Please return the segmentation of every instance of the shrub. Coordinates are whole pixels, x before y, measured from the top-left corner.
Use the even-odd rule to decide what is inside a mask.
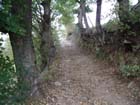
[[[116,18],[114,18],[108,21],[108,22],[103,25],[103,29],[104,28],[109,32],[113,32],[118,30],[119,26],[119,20]]]
[[[132,77],[136,77],[140,76],[140,66],[138,65],[122,65],[124,66],[120,66],[120,70],[123,76]]]
[[[104,52],[103,48],[97,47],[95,49],[95,54],[98,59],[102,59],[102,60],[106,59],[107,55],[105,51]]]
[[[2,41],[0,38],[0,105],[24,105],[20,103],[21,101],[21,97],[18,96],[19,93],[21,89],[19,89],[20,83],[18,83],[17,78],[17,74],[14,66],[14,62],[11,60],[10,59],[8,56],[4,56],[3,52],[4,48],[2,46]]]

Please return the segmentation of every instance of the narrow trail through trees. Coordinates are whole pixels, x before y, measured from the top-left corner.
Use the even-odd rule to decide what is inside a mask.
[[[130,93],[128,87],[127,89],[128,84],[126,84],[116,78],[118,77],[113,74],[113,68],[111,67],[106,67],[94,59],[92,59],[89,55],[83,54],[81,50],[72,42],[67,40],[63,40],[62,42],[61,40],[61,48],[60,53],[61,59],[59,67],[59,76],[57,80],[50,84],[53,85],[48,89],[46,93],[49,97],[46,99],[48,100],[47,105],[140,105],[140,103],[136,103],[136,102],[132,97]]]

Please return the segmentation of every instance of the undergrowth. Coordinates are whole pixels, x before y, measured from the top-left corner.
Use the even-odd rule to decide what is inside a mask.
[[[19,82],[17,78],[18,78],[18,74],[16,69],[15,68],[14,61],[10,59],[10,57],[3,54],[4,48],[2,46],[3,41],[4,40],[0,39],[0,105],[24,105],[24,102],[27,96],[25,96],[26,92],[27,92],[27,88],[23,81],[21,82]]]
[[[118,68],[119,72],[123,75],[121,76],[130,77],[140,77],[140,58],[139,54],[135,55],[137,54],[131,53],[126,53],[121,50],[123,49],[119,50],[115,50],[117,51],[113,50],[112,52],[108,51],[112,48],[110,47],[106,47],[108,48],[102,47],[97,47],[91,43],[81,42],[80,41],[80,46],[85,49],[87,49],[85,50],[95,55],[96,58],[101,60],[108,61],[108,63]]]

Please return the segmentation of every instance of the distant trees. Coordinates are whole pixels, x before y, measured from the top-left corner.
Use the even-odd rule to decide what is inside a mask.
[[[74,10],[77,2],[75,1],[77,0],[68,0],[70,1],[66,0],[68,1],[64,0],[55,0],[55,2],[53,4],[53,10],[52,8],[53,12],[53,18],[58,18],[56,17],[61,16],[57,19],[60,20],[58,22],[66,26],[67,25],[70,23],[73,23],[74,21]]]
[[[80,29],[85,28],[89,29],[90,28],[89,25],[87,15],[87,13],[92,12],[92,11],[89,6],[89,3],[93,2],[90,0],[71,0],[67,1],[61,0],[57,0],[56,3],[54,10],[55,8],[57,12],[58,11],[60,15],[62,15],[60,19],[63,24],[64,22],[64,25],[66,25],[70,23],[74,22],[74,14],[77,14],[78,24],[78,26]]]
[[[132,6],[130,5],[130,1],[128,0],[117,0],[117,4],[114,12],[117,13],[116,20],[116,25],[118,25],[116,29],[111,28],[113,29],[111,30],[116,30],[116,31],[109,32],[109,30],[106,30],[106,29],[105,25],[101,25],[101,20],[102,4],[102,0],[96,0],[96,3],[94,0],[94,4],[95,2],[97,6],[96,13],[96,22],[95,27],[96,31],[88,32],[82,32],[82,34],[86,34],[83,36],[87,37],[91,37],[94,38],[95,42],[99,44],[99,45],[103,45],[107,43],[108,43],[109,39],[112,42],[120,43],[124,44],[123,41],[128,38],[130,43],[134,43],[135,37],[138,36],[138,30],[140,26],[139,23],[140,23],[139,18],[140,18],[140,14],[139,10],[140,6],[139,1],[136,5]],[[86,24],[87,23],[82,23],[83,21],[81,17],[83,16],[81,15],[80,17],[80,13],[79,11],[78,18],[78,22],[82,28],[84,24],[85,26]],[[112,33],[114,32],[114,33],[118,32],[119,33],[120,31],[120,37],[119,35],[117,36],[114,35],[110,36],[110,33],[114,34]],[[87,2],[86,6],[89,5]],[[111,38],[115,36],[116,38]],[[88,1],[90,0],[86,0],[86,2]],[[112,1],[107,1],[110,2]],[[112,20],[113,21],[116,19]],[[133,38],[133,42],[132,40]],[[79,1],[80,3],[80,0]],[[121,40],[118,40],[119,39]],[[116,42],[117,41],[119,42]]]
[[[78,13],[78,23],[80,28],[83,28],[84,27],[83,22],[84,22],[86,28],[89,29],[89,26],[87,18],[86,13],[90,11],[86,11],[89,9],[86,5],[87,3],[86,2],[88,1],[84,0],[80,0],[76,2],[79,3],[79,8],[77,9]]]

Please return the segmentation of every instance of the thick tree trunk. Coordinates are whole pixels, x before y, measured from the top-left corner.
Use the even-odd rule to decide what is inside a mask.
[[[15,64],[16,68],[16,70],[18,73],[19,74],[18,78],[19,84],[20,82],[23,86],[25,85],[29,89],[28,92],[29,94],[26,93],[22,95],[27,95],[31,94],[31,89],[35,88],[33,87],[35,80],[37,77],[38,73],[35,62],[35,56],[33,46],[31,34],[32,30],[32,8],[31,10],[32,4],[32,0],[23,0],[23,3],[13,2],[12,7],[12,15],[15,16],[20,16],[22,19],[20,21],[23,26],[25,30],[26,31],[24,35],[18,35],[15,33],[9,33],[10,37],[10,39],[13,51]]]
[[[35,60],[33,45],[31,37],[32,36],[19,36],[15,34],[10,34],[10,39],[13,51],[15,64],[16,65],[16,69],[19,74],[19,79],[21,83],[22,81],[26,83],[31,87],[32,87],[31,84],[33,84],[35,79],[37,78],[38,72],[36,67]],[[29,35],[29,33],[27,34]]]
[[[129,22],[129,0],[117,0],[119,4],[119,9],[118,13],[120,21],[125,24],[128,24]]]
[[[55,52],[54,48],[55,49],[53,41],[51,34],[51,21],[50,17],[51,13],[50,4],[51,6],[51,0],[44,0],[42,3],[42,4],[44,11],[42,23],[41,39],[41,47],[40,45],[41,51],[41,59],[42,61],[41,68],[43,71],[46,67],[47,69],[50,62],[51,64],[52,55],[53,57]]]

